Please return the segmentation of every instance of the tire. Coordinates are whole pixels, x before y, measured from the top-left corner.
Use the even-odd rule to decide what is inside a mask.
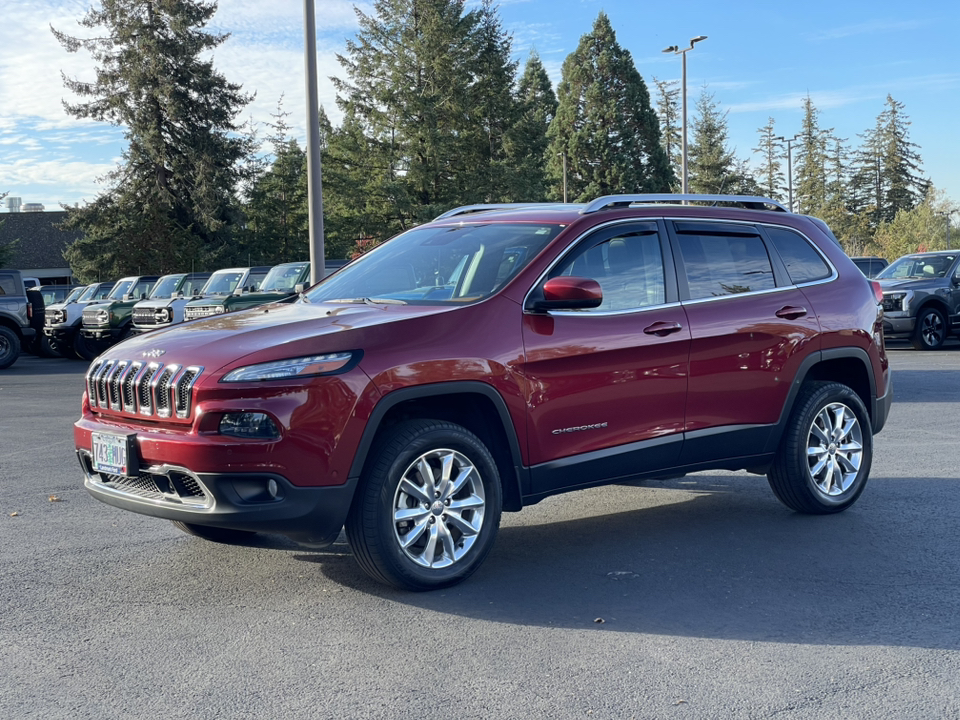
[[[5,369],[11,366],[18,358],[21,350],[21,344],[18,335],[12,330],[6,327],[0,325],[0,369]]]
[[[927,307],[921,309],[917,317],[916,324],[911,342],[914,348],[920,350],[938,350],[943,346],[947,335],[947,327],[945,317],[940,310],[934,307]]]
[[[79,359],[89,362],[93,360],[98,354],[94,345],[90,340],[83,336],[82,331],[78,330],[74,338],[73,351]]]
[[[223,544],[236,544],[244,542],[256,534],[255,532],[200,525],[178,521],[171,521],[173,525],[182,531],[187,534]]]
[[[51,358],[62,357],[59,351],[46,335],[41,335],[38,339],[37,344],[38,356],[46,358]]]
[[[872,428],[867,410],[859,396],[847,386],[836,382],[807,382],[800,390],[774,461],[767,476],[771,487],[779,500],[794,511],[810,514],[828,514],[844,511],[856,501],[866,486],[872,462]]]
[[[402,422],[387,431],[374,445],[346,523],[347,538],[361,568],[374,579],[405,590],[422,591],[449,587],[465,580],[479,567],[492,547],[499,527],[502,504],[502,492],[498,468],[489,450],[475,434],[451,422],[423,419]]]

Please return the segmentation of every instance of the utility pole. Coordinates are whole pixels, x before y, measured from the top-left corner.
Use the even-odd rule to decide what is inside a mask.
[[[791,138],[787,138],[780,136],[773,139],[787,143],[788,153],[788,192],[789,201],[788,206],[791,213],[794,212],[793,201],[792,165],[792,143],[802,136],[799,133]]]

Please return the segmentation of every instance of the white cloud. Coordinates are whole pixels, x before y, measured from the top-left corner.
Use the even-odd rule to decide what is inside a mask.
[[[901,32],[917,29],[928,24],[928,21],[914,20],[889,20],[875,19],[866,22],[829,29],[825,29],[808,35],[812,41],[825,41],[843,39],[855,36],[880,33]]]

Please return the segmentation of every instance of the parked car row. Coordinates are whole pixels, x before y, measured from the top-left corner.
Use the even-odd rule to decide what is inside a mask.
[[[42,334],[52,353],[91,360],[112,345],[128,337],[167,327],[185,321],[245,309],[267,303],[291,300],[310,283],[310,263],[303,261],[271,266],[236,267],[209,272],[124,277],[114,282],[96,283],[77,289],[62,301],[46,307]],[[328,274],[347,262],[329,259],[325,266]]]

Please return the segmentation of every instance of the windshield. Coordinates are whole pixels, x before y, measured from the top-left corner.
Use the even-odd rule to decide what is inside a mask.
[[[294,292],[294,289],[305,268],[310,264],[306,262],[280,265],[274,267],[269,271],[260,287],[260,292]]]
[[[68,304],[76,301],[85,290],[86,288],[82,286],[71,291],[64,301],[64,304]]]
[[[122,300],[124,296],[128,293],[133,286],[135,281],[134,279],[120,280],[113,287],[107,298],[111,300]]]
[[[78,299],[79,302],[88,301],[93,299],[98,290],[98,289],[102,287],[100,284],[92,284],[83,289],[82,293]]]
[[[902,257],[887,267],[877,275],[876,279],[938,278],[944,278],[954,262],[956,255],[929,255],[925,256],[906,256]]]
[[[460,304],[480,300],[499,289],[545,247],[565,226],[551,224],[497,223],[415,228],[388,241],[315,286],[306,296],[309,302],[345,302],[384,301],[417,305]]]
[[[157,283],[150,295],[150,299],[170,299],[176,292],[185,275],[185,274],[163,276]]]
[[[202,295],[226,295],[231,294],[238,285],[246,271],[238,270],[227,270],[214,273],[203,288]]]

